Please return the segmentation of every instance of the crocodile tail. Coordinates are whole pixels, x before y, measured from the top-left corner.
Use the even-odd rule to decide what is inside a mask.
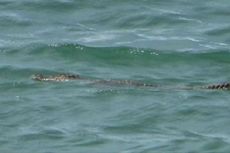
[[[207,86],[207,89],[225,89],[229,90],[230,88],[230,83],[222,83],[224,84],[219,84]]]

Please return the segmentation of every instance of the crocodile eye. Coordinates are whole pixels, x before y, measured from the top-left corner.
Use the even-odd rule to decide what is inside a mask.
[[[80,76],[78,75],[68,75],[68,78],[75,79],[80,78]]]

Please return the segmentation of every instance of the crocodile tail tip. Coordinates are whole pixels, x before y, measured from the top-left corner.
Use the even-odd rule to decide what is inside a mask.
[[[222,83],[224,84],[219,84],[207,86],[207,89],[225,89],[229,90],[230,88],[230,83]]]

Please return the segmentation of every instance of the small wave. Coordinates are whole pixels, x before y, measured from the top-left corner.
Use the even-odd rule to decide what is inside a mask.
[[[22,15],[18,13],[7,12],[7,13],[5,12],[3,13],[1,13],[0,16],[0,26],[4,28],[3,26],[11,27],[24,26],[29,26],[31,25],[31,21],[29,19]]]
[[[218,36],[229,35],[230,33],[230,26],[224,26],[226,27],[221,27],[213,28],[209,30],[208,29],[205,33],[208,35],[213,36]]]
[[[149,64],[148,62],[153,63],[157,62],[159,60],[164,60],[164,62],[169,63],[172,61],[174,61],[172,57],[174,57],[183,61],[190,59],[203,60],[199,57],[212,57],[212,55],[220,56],[225,58],[218,58],[212,60],[220,61],[221,59],[224,61],[229,55],[229,50],[225,49],[220,50],[218,47],[210,48],[208,46],[208,50],[205,50],[194,52],[194,50],[190,51],[183,52],[179,51],[175,52],[171,52],[171,50],[160,50],[144,48],[126,47],[92,47],[76,44],[59,44],[41,45],[37,44],[32,47],[31,46],[10,50],[4,51],[5,56],[12,55],[16,56],[21,55],[26,55],[21,57],[25,60],[31,60],[36,58],[40,58],[47,61],[47,65],[48,63],[57,64],[62,64],[66,62],[104,62],[118,63],[122,64],[126,63],[132,64],[131,61],[144,64],[144,63]],[[181,38],[179,37],[171,37],[170,39],[183,39],[194,42],[201,41],[196,39],[188,37]],[[228,45],[224,43],[215,43],[212,45],[227,47]],[[33,62],[40,62],[34,59]],[[16,67],[20,67],[19,63]],[[168,39],[163,37],[162,39]]]
[[[61,139],[65,137],[66,136],[66,132],[60,129],[54,128],[56,129],[47,129],[35,131],[28,131],[22,130],[27,133],[22,134],[22,133],[20,134],[19,139],[23,140],[24,141],[29,141],[41,139]]]

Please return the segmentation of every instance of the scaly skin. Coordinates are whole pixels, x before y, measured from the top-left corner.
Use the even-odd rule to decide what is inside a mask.
[[[78,75],[70,74],[63,74],[51,76],[45,76],[41,74],[40,74],[32,76],[32,79],[38,81],[51,81],[60,82],[76,80],[89,80],[94,82],[92,83],[97,83],[109,85],[123,85],[128,86],[145,87],[157,87],[156,85],[152,84],[147,84],[142,82],[129,80],[102,80],[94,79],[96,80],[91,79],[83,78]],[[230,90],[230,83],[221,83],[223,84],[219,84],[204,86],[199,88],[205,89],[216,90]],[[183,89],[195,89],[191,87],[186,87],[184,88],[180,88]]]
[[[41,74],[37,74],[33,76],[32,77],[33,80],[42,81],[60,81],[60,82],[64,81],[68,81],[81,79],[79,75],[66,74],[62,74],[53,76],[45,76]]]
[[[207,86],[207,89],[221,89],[230,90],[230,83],[225,83],[221,84],[211,85]]]
[[[109,85],[123,85],[130,86],[147,87],[156,87],[155,85],[151,84],[147,84],[142,82],[130,80],[111,80],[93,79],[85,78],[78,76],[80,75],[66,74],[62,74],[51,76],[45,76],[41,74],[37,74],[32,76],[32,79],[38,81],[49,81],[60,82],[76,80],[83,80],[92,81],[92,83],[102,84]]]

